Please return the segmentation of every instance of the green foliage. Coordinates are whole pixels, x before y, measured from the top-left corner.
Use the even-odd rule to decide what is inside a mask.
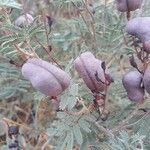
[[[129,149],[131,150],[140,149],[144,149],[144,140],[145,136],[144,136],[137,134],[131,136],[127,133],[129,132],[123,131],[121,132],[120,132],[118,136],[110,140],[110,142],[112,150],[125,150]]]
[[[0,85],[1,83],[0,92],[0,97],[1,99],[6,98],[6,99],[17,95],[19,96],[20,95],[23,93],[25,93],[29,90],[27,90],[30,86],[29,82],[26,81],[21,78],[21,76],[20,72],[17,68],[10,64],[8,64],[8,61],[10,60],[4,59],[1,58],[0,69]]]
[[[12,44],[18,43],[22,43],[28,41],[29,45],[30,43],[30,42],[33,38],[33,37],[37,36],[43,32],[44,32],[44,30],[42,24],[38,24],[38,25],[34,22],[32,25],[24,28],[20,28],[15,26],[12,24],[7,24],[3,26],[2,31],[6,31],[6,30],[12,33],[10,35],[2,36],[0,39],[0,43],[2,43],[0,47],[1,47],[1,53],[4,53],[5,55],[12,56],[17,54],[17,52],[18,51],[14,50],[14,45]]]
[[[0,6],[3,7],[10,7],[20,9],[23,7],[21,7],[22,5],[17,2],[15,1],[17,0],[0,0]]]
[[[83,144],[85,139],[87,138],[88,134],[92,132],[91,127],[91,125],[94,120],[91,119],[90,116],[88,116],[86,115],[81,117],[77,116],[71,117],[73,116],[66,113],[63,112],[57,113],[57,116],[58,120],[53,122],[50,128],[46,130],[51,139],[54,137],[58,139],[57,141],[56,148],[57,149],[61,149],[63,150],[66,146],[67,150],[70,150],[73,146],[76,143],[80,145],[82,145]],[[88,119],[90,118],[90,120]]]
[[[149,127],[150,121],[150,116],[145,114],[145,112],[139,112],[132,118],[117,132],[113,132],[119,125],[131,112],[136,106],[127,99],[125,91],[122,86],[121,79],[124,71],[131,69],[128,62],[128,56],[134,53],[130,39],[125,33],[124,29],[126,22],[123,15],[117,12],[114,8],[113,2],[110,0],[106,4],[102,1],[94,0],[93,6],[86,6],[84,0],[62,0],[48,1],[48,5],[43,1],[34,1],[30,0],[25,3],[25,11],[33,13],[35,18],[34,22],[28,26],[20,27],[15,26],[14,22],[17,16],[22,13],[17,9],[22,9],[22,5],[16,1],[12,0],[0,0],[0,5],[4,10],[0,15],[0,101],[0,118],[6,117],[11,119],[12,114],[26,113],[34,120],[27,122],[24,118],[20,121],[23,125],[22,128],[30,131],[25,130],[24,137],[27,141],[26,145],[31,149],[41,149],[44,145],[49,144],[53,146],[55,150],[72,150],[75,145],[82,150],[92,149],[90,150],[122,150],[149,149],[150,142],[150,131]],[[15,47],[15,43],[24,52],[36,52],[40,58],[49,61],[57,62],[72,78],[70,86],[60,97],[60,102],[59,107],[61,111],[57,112],[53,120],[47,120],[48,128],[42,127],[38,124],[37,118],[39,109],[41,109],[40,114],[43,115],[42,119],[45,119],[44,115],[47,114],[49,107],[39,106],[43,95],[34,90],[29,82],[23,79],[21,72],[21,66],[24,62],[21,58],[19,53]],[[108,89],[107,100],[107,108],[110,113],[106,121],[98,120],[99,114],[95,107],[90,113],[85,113],[78,115],[74,115],[82,110],[83,106],[77,104],[81,96],[86,107],[94,101],[91,93],[75,71],[73,65],[73,61],[78,55],[87,50],[89,50],[102,60],[105,60],[115,81],[112,86]],[[18,113],[15,109],[16,105],[11,104],[13,108],[8,111],[3,109],[3,105],[9,99],[13,99],[13,97],[20,100],[19,110],[23,110]],[[150,2],[146,0],[143,15],[150,15],[149,6]],[[48,13],[53,20],[51,28],[44,18]],[[45,141],[39,142],[38,136],[44,133],[48,135]],[[30,111],[25,109],[23,103],[27,106],[30,102],[33,105]],[[140,16],[141,10],[134,12],[132,16]],[[10,64],[11,60],[16,61],[19,66]],[[7,8],[13,8],[12,13],[7,12]],[[149,100],[143,107],[149,107]],[[6,149],[5,145],[0,149]],[[34,142],[30,143],[32,137]],[[52,49],[47,49],[48,45]],[[31,130],[36,132],[32,134]],[[51,101],[48,97],[46,100]],[[91,11],[91,15],[87,10]]]
[[[76,97],[78,96],[78,85],[74,83],[73,82],[67,91],[66,89],[66,92],[61,96],[60,109],[64,110],[66,107],[69,111],[70,110],[76,105],[77,101]]]

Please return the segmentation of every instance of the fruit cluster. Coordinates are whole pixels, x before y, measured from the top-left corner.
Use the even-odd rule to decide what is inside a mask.
[[[8,129],[8,135],[11,140],[11,143],[9,143],[9,149],[19,149],[18,137],[19,131],[18,127],[13,125],[11,125]]]
[[[22,67],[22,75],[23,75],[25,79],[29,80],[34,88],[44,94],[48,96],[53,100],[57,101],[57,97],[67,88],[69,87],[71,78],[68,74],[56,66],[50,63],[38,58],[29,58],[26,62]],[[104,121],[107,118],[107,114],[105,108],[105,103],[107,88],[113,81],[112,77],[110,75],[108,70],[105,65],[105,63],[98,59],[96,59],[92,53],[87,51],[83,53],[75,59],[74,64],[75,68],[79,74],[80,76],[84,81],[87,86],[91,91],[93,94],[94,100],[94,105],[103,117],[102,117]],[[57,111],[59,107],[58,105],[57,109]]]
[[[150,67],[148,66],[148,62],[149,62],[148,58],[150,51],[150,17],[136,17],[138,18],[129,19],[128,17],[129,20],[126,26],[126,32],[131,35],[133,36],[133,44],[135,41],[135,39],[138,39],[141,45],[136,46],[139,47],[135,49],[137,56],[138,59],[142,62],[143,66],[144,67],[140,70],[137,66],[138,66],[137,63],[133,60],[132,59],[131,65],[138,70],[131,71],[125,74],[122,79],[123,85],[127,92],[128,98],[132,101],[140,103],[144,102],[144,97],[145,89],[150,95]],[[141,7],[142,4],[142,0],[116,0],[117,4],[117,9],[122,12],[126,12],[133,11]]]
[[[62,93],[69,86],[71,78],[68,74],[56,66],[50,63],[38,58],[31,58],[27,60],[27,61],[22,67],[22,75],[23,75],[25,79],[29,80],[34,88],[44,94],[51,97],[56,97]],[[90,52],[86,52],[81,54],[74,62],[75,68],[89,89],[93,92],[99,93],[100,92],[104,91],[105,87],[110,84],[111,79],[112,79],[108,72],[107,68],[104,74],[104,71],[102,67],[102,61],[95,58],[93,54]],[[107,79],[110,79],[105,81],[105,76],[107,76]],[[99,78],[101,82],[98,81]]]
[[[134,67],[138,70],[131,71],[125,74],[122,79],[123,85],[127,92],[128,98],[133,101],[139,103],[144,101],[144,96],[145,90],[150,94],[150,68],[146,65],[150,51],[150,17],[141,17],[130,19],[130,14],[129,16],[130,11],[133,11],[141,7],[142,3],[142,0],[116,0],[117,7],[118,11],[127,12],[127,19],[129,20],[126,26],[127,33],[131,35],[140,40],[142,47],[139,46],[139,50],[136,50],[137,56],[146,67],[141,70],[135,65]],[[71,78],[68,74],[56,66],[41,59],[37,58],[29,58],[26,63],[22,67],[22,74],[25,78],[25,79],[29,80],[34,88],[44,94],[51,97],[56,97],[60,95],[65,89],[69,87]],[[91,91],[95,97],[99,97],[105,101],[105,95],[108,87],[113,80],[107,68],[106,67],[104,62],[96,58],[92,53],[87,51],[83,53],[75,59],[74,64],[75,68],[87,86]],[[102,96],[98,96],[99,92]],[[134,43],[134,38],[133,41]]]

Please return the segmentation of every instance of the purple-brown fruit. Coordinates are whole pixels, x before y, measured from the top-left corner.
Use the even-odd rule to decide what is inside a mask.
[[[29,80],[34,88],[44,94],[48,96],[57,96],[59,95],[69,86],[70,82],[70,78],[68,74],[59,68],[52,64],[48,62],[44,61],[41,59],[35,58],[31,58],[33,59],[28,59],[26,63],[23,65],[22,70],[22,75],[23,75],[25,79]]]
[[[145,71],[143,79],[143,82],[145,90],[150,94],[150,67],[148,67]]]
[[[122,81],[123,85],[126,90],[128,98],[132,101],[140,103],[143,102],[144,98],[144,89],[141,85],[143,77],[143,75],[137,71],[131,71],[127,73],[123,76],[123,77]]]
[[[93,92],[97,92],[104,91],[106,85],[104,84],[105,80],[104,76],[104,72],[101,66],[102,62],[101,60],[96,59],[92,53],[90,52],[85,52],[80,55],[80,56],[76,58],[75,63],[74,61],[75,68],[79,74],[81,78],[82,78],[89,89]],[[96,77],[96,73],[97,75],[97,77],[102,81],[98,81]],[[108,72],[107,69],[106,72]]]
[[[147,53],[150,53],[150,17],[137,17],[139,18],[135,18],[131,20],[127,23],[126,30],[129,34],[134,36],[138,38],[139,38],[143,45],[144,49]]]
[[[142,3],[142,0],[116,0],[117,8],[118,11],[122,12],[133,11],[141,7]]]

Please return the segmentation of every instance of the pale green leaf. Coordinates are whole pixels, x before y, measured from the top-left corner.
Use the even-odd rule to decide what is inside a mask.
[[[73,146],[74,140],[73,132],[71,130],[70,132],[70,136],[67,143],[67,150],[72,150]]]
[[[10,7],[20,9],[22,9],[22,5],[20,4],[15,0],[0,0],[0,6],[3,7],[3,6],[6,7]]]
[[[80,119],[79,121],[79,125],[82,129],[88,133],[92,132],[91,131],[90,127],[90,123],[89,123],[85,120],[84,119]]]
[[[73,132],[76,140],[79,145],[81,145],[83,143],[83,139],[81,131],[79,126],[78,125],[74,125],[76,126],[73,126]]]

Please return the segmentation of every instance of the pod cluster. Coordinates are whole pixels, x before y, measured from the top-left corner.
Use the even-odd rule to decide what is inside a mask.
[[[147,67],[146,70],[142,71],[145,73],[140,73],[138,69],[138,71],[131,71],[127,73],[123,76],[122,82],[124,87],[126,90],[128,97],[131,101],[137,102],[139,103],[144,101],[144,95],[146,90],[150,95],[150,67]],[[141,43],[143,45],[143,49],[141,49],[141,51],[144,50],[147,55],[147,57],[150,52],[150,17],[138,17],[129,20],[126,26],[126,32],[131,35],[138,39]],[[142,2],[142,0],[116,0],[117,7],[118,11],[123,12],[128,12],[133,11],[137,9],[141,8]],[[136,69],[136,64],[133,61],[132,67],[133,65]],[[141,58],[140,56],[137,57]]]
[[[9,145],[8,144],[9,149],[19,149],[20,145],[19,144],[19,128],[17,126],[13,125],[11,125],[10,127],[9,125],[8,132],[8,136],[10,140]]]
[[[30,58],[32,59],[28,59],[26,63],[22,66],[22,74],[26,80],[29,80],[34,88],[44,94],[51,97],[56,97],[61,94],[64,90],[68,88],[71,80],[70,76],[65,72],[56,66],[52,64],[41,59],[35,58]],[[102,61],[95,58],[93,54],[90,52],[85,52],[75,59],[74,64],[75,68],[79,74],[80,76],[84,81],[88,88],[93,92],[94,92],[98,93],[104,91],[105,87],[107,86],[105,80],[105,74],[107,75],[107,79],[110,81],[112,79],[108,72],[107,68],[104,74],[104,69],[102,69]]]
[[[126,28],[127,33],[133,36],[134,36],[140,40],[143,46],[144,51],[148,54],[150,53],[150,17],[138,17],[133,19],[132,19],[127,23]],[[126,12],[133,11],[141,7],[142,3],[142,0],[116,0],[117,7],[118,11],[122,12]]]

